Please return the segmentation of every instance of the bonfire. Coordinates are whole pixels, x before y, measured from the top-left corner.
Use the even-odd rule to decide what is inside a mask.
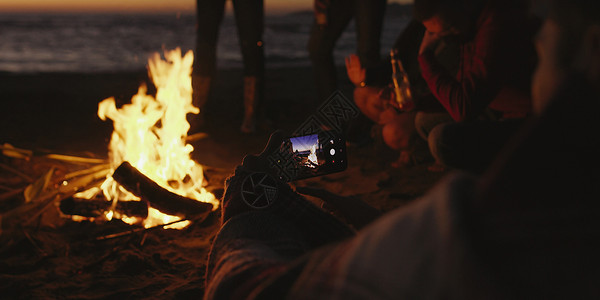
[[[114,128],[109,146],[109,159],[112,172],[124,162],[128,162],[139,171],[165,189],[182,196],[213,205],[213,210],[219,207],[214,195],[204,190],[203,167],[189,157],[194,148],[186,142],[187,132],[190,127],[186,118],[187,113],[199,114],[199,108],[192,106],[192,92],[191,77],[193,54],[190,50],[184,56],[178,48],[164,53],[164,61],[157,52],[149,61],[148,72],[156,88],[156,96],[148,95],[146,85],[139,86],[137,94],[133,96],[130,103],[117,108],[113,97],[104,100],[99,104],[98,115],[102,120],[112,119]],[[91,198],[101,191],[107,200],[112,201],[112,208],[105,213],[106,219],[119,218],[128,223],[142,223],[146,228],[158,225],[173,223],[181,217],[167,215],[151,207],[147,217],[142,220],[117,213],[114,209],[119,201],[139,201],[140,199],[127,190],[109,175],[101,186],[75,195],[79,197]],[[188,225],[189,221],[175,223],[172,227],[182,228]]]
[[[117,108],[114,96],[104,100],[98,105],[98,116],[103,120],[112,120],[114,127],[109,146],[108,162],[103,159],[79,157],[52,153],[44,154],[47,158],[91,166],[57,177],[53,167],[43,176],[23,189],[13,191],[5,197],[22,192],[26,203],[21,207],[2,215],[5,225],[26,225],[34,220],[53,203],[59,203],[63,214],[77,221],[85,220],[96,221],[119,219],[129,224],[141,224],[146,228],[161,226],[165,228],[183,228],[190,224],[189,219],[199,220],[218,208],[218,202],[214,195],[206,190],[203,167],[189,157],[194,149],[187,141],[187,132],[190,127],[186,118],[187,114],[197,114],[200,110],[192,105],[192,91],[191,78],[193,54],[190,50],[183,56],[180,49],[164,52],[164,59],[157,53],[149,59],[148,72],[156,89],[156,95],[149,95],[146,85],[141,85],[129,103]],[[19,149],[5,143],[0,148],[5,156],[29,159],[40,154],[30,150]],[[20,176],[31,182],[29,177],[14,170]]]

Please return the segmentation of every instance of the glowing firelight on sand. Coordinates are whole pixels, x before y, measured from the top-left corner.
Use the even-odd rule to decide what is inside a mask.
[[[149,61],[148,66],[149,74],[157,90],[156,97],[147,94],[147,89],[145,85],[140,86],[137,94],[133,96],[130,103],[117,108],[113,97],[105,99],[99,104],[98,115],[101,120],[112,119],[114,128],[109,146],[109,160],[114,171],[123,161],[127,161],[141,172],[166,189],[183,196],[212,204],[215,210],[218,206],[218,202],[213,195],[203,188],[203,168],[189,157],[194,148],[186,142],[187,132],[190,127],[185,117],[189,113],[198,114],[199,109],[192,105],[192,92],[191,77],[193,54],[190,50],[182,57],[181,50],[178,48],[164,53],[164,61],[157,52]],[[118,200],[140,200],[135,196],[129,193],[110,177],[102,184],[101,189],[107,199],[113,201],[113,208]],[[150,208],[148,217],[143,221],[145,228],[177,221],[178,217],[163,214],[157,210]],[[107,214],[107,218],[117,217],[128,223],[135,223],[141,220],[124,216],[116,216],[112,211]],[[187,226],[189,221],[174,224],[178,229]]]

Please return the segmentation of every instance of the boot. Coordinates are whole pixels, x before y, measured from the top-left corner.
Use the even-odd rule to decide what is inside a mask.
[[[244,93],[243,97],[244,105],[244,117],[240,129],[242,133],[253,133],[256,131],[257,113],[257,108],[262,96],[261,93],[261,81],[258,77],[252,76],[245,76],[243,80],[244,80]]]
[[[210,92],[212,78],[210,77],[196,75],[192,75],[192,102],[193,106],[198,107],[200,110],[199,114],[196,115],[192,114],[188,114],[188,119],[190,126],[189,135],[197,133],[204,127],[205,123],[205,106],[208,100]]]

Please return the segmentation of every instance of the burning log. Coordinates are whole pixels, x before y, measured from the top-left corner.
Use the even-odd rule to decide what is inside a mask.
[[[112,205],[112,202],[105,199],[85,199],[74,197],[70,197],[61,201],[59,207],[62,213],[66,215],[74,215],[86,217],[100,217],[110,210]],[[147,203],[140,201],[118,201],[114,211],[121,215],[126,215],[130,217],[138,217],[143,219],[148,216],[148,212]]]
[[[166,214],[183,217],[196,216],[203,214],[208,214],[213,208],[212,204],[202,202],[182,196],[178,195],[163,188],[155,182],[143,174],[128,162],[123,162],[115,171],[112,177],[120,184],[130,192],[139,197],[144,201],[148,202],[150,206]]]

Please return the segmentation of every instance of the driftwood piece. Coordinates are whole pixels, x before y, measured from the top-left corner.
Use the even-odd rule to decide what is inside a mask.
[[[205,220],[205,216],[197,216],[193,219],[182,219],[174,221],[164,224],[156,225],[151,227],[145,228],[136,228],[129,230],[121,232],[101,236],[94,238],[97,240],[104,240],[122,237],[126,236],[140,232],[146,232],[157,229],[167,226],[182,222],[189,221],[193,222]],[[141,243],[142,245],[145,238],[145,234]]]
[[[88,175],[99,171],[106,170],[110,169],[110,164],[98,164],[98,165],[88,168],[76,171],[66,174],[65,175],[63,179],[68,180],[82,176]]]
[[[34,156],[43,156],[51,159],[69,162],[75,163],[94,164],[102,164],[107,163],[106,159],[91,158],[60,154],[56,153],[52,153],[46,150],[36,150],[20,149],[13,146],[7,143],[0,145],[0,149],[2,152],[2,154],[8,157],[18,158],[29,159]]]
[[[91,188],[100,185],[110,170],[106,169],[84,176],[71,180],[66,185],[62,185],[55,189],[45,192],[33,201],[21,205],[0,215],[1,224],[0,235],[3,230],[12,231],[14,228],[25,227],[29,225],[56,202],[66,198],[71,197],[77,193]]]
[[[85,199],[74,197],[69,197],[61,201],[59,207],[62,213],[66,215],[76,215],[86,217],[99,217],[104,215],[106,211],[111,210],[112,202],[105,199]],[[140,201],[118,201],[115,210],[117,213],[131,217],[147,218],[148,212],[147,203]]]
[[[144,201],[148,202],[150,206],[166,214],[183,217],[196,216],[209,213],[212,209],[212,204],[202,202],[179,195],[169,191],[160,186],[155,182],[143,174],[128,162],[123,162],[115,171],[113,175],[114,179],[130,192],[139,197]]]

